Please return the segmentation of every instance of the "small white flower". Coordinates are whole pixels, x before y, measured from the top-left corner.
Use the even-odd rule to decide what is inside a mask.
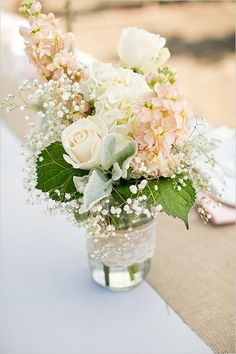
[[[126,204],[123,209],[124,209],[125,212],[129,212],[130,210],[130,209],[129,205]]]
[[[163,209],[161,205],[160,204],[155,207],[155,211],[159,212]]]
[[[142,180],[140,184],[138,186],[139,189],[141,190],[145,188],[148,182],[148,181],[144,179],[145,180]]]
[[[40,110],[37,114],[38,117],[43,119],[45,117],[45,113],[44,113],[41,111]]]
[[[102,211],[102,205],[100,204],[98,205],[97,206],[97,211],[100,212]]]
[[[120,207],[119,206],[116,210],[117,215],[119,215],[121,212],[122,211]]]
[[[110,210],[111,214],[114,214],[112,215],[116,214],[116,209],[112,206]]]
[[[62,118],[64,114],[63,113],[62,111],[58,111],[57,113],[58,117]]]
[[[143,212],[143,214],[147,216],[148,217],[152,216],[151,215],[150,211],[148,209],[144,209]]]
[[[35,95],[39,97],[43,95],[44,93],[45,92],[41,89],[37,89],[35,92]]]
[[[129,189],[132,194],[136,194],[138,190],[138,189],[136,185],[131,185],[129,188]]]
[[[64,101],[68,101],[71,95],[69,92],[64,92],[62,96],[62,98]]]

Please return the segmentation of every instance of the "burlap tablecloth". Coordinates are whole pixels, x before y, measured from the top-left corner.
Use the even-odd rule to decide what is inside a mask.
[[[218,353],[235,353],[235,281],[235,253],[234,226],[219,226],[205,225],[195,214],[190,222],[190,231],[186,230],[184,224],[163,214],[159,218],[157,233],[157,245],[150,272],[148,276],[148,281],[165,300],[202,339]]]

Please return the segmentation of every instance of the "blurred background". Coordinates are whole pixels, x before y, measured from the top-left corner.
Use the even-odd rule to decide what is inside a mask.
[[[70,3],[72,15],[72,23],[71,28],[75,35],[75,45],[77,49],[101,60],[113,63],[117,62],[116,45],[122,29],[126,27],[139,27],[155,33],[159,33],[167,39],[167,44],[172,54],[169,64],[176,70],[180,82],[195,113],[206,118],[214,125],[226,124],[231,127],[235,126],[234,116],[235,112],[234,100],[235,90],[234,41],[234,1],[132,1],[66,0],[41,0],[45,12],[54,12],[57,16],[62,18],[62,23],[66,31],[65,14]],[[19,23],[24,20],[18,16],[17,11],[20,0],[2,0],[2,21],[3,61],[2,74],[4,78],[4,94],[7,94],[16,81],[19,84],[27,70],[34,74],[24,55],[22,41],[18,34]],[[18,134],[25,122],[19,123],[19,119],[15,120],[7,117],[7,121],[16,129]]]

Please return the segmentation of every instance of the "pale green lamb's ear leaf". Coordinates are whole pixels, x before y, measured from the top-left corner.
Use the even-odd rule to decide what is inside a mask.
[[[118,163],[116,161],[113,166],[112,173],[112,178],[114,181],[119,180],[122,176],[122,171]]]
[[[109,134],[109,135],[105,137],[101,148],[100,157],[100,163],[102,167],[104,170],[108,170],[113,164],[114,162],[114,158],[116,146],[116,138],[115,134]]]
[[[78,192],[83,194],[87,183],[88,183],[88,178],[90,177],[86,176],[78,177],[79,176],[74,176],[73,179],[74,184]]]
[[[93,170],[89,177],[88,182],[86,186],[84,191],[83,204],[83,211],[86,212],[92,208],[97,202],[106,197],[110,195],[112,190],[112,179],[108,179],[108,177],[101,173],[99,170],[95,169],[96,170]]]
[[[109,170],[113,165],[112,177],[113,175],[113,180],[117,180],[122,177],[125,178],[127,177],[127,171],[129,167],[131,161],[136,152],[136,142],[123,137],[122,134],[112,133],[105,138],[101,148],[100,161],[101,167],[105,170]]]
[[[136,152],[136,143],[133,141],[129,141],[126,145],[122,150],[117,152],[115,156],[115,160],[117,164],[113,166],[112,176],[113,180],[117,180],[122,177],[123,178],[127,178],[127,172],[131,162]]]

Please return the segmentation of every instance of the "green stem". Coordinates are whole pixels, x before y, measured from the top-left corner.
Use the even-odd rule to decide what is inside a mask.
[[[65,12],[66,28],[67,32],[73,32],[73,17],[72,4],[71,0],[66,0],[65,7],[64,6]],[[69,50],[72,52],[73,52],[73,46],[71,43],[70,46]]]
[[[66,24],[66,28],[67,32],[72,32],[72,23],[73,15],[71,5],[71,0],[66,0],[65,7],[65,14]]]
[[[128,271],[130,276],[130,280],[133,281],[135,277],[135,272],[136,274],[139,270],[139,268],[137,264],[133,264],[135,265],[132,265],[128,267]]]
[[[110,283],[109,278],[109,272],[110,270],[108,266],[104,265],[103,266],[104,273],[105,279],[105,283],[106,287],[109,287]]]
[[[130,280],[133,281],[134,279],[134,273],[131,265],[130,267],[129,265],[128,270],[130,276]]]

